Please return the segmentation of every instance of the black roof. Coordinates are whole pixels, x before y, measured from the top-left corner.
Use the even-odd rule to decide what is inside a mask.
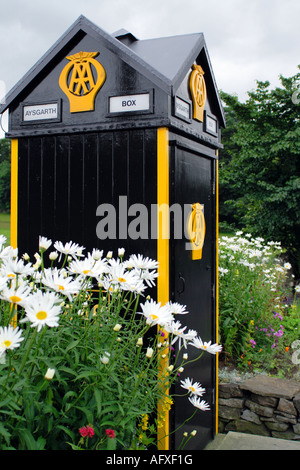
[[[109,34],[81,15],[41,58],[10,91],[5,98],[4,102],[0,107],[0,113],[4,112],[18,96],[42,71],[69,42],[78,34],[83,32],[90,35],[96,39],[102,38],[106,43],[107,48],[119,55],[123,60],[143,73],[154,83],[166,92],[172,95],[180,84],[199,55],[204,52],[209,70],[208,75],[214,89],[220,123],[221,127],[225,125],[225,117],[215,80],[203,34],[199,33],[142,40],[138,40],[132,33],[122,29],[113,34]]]

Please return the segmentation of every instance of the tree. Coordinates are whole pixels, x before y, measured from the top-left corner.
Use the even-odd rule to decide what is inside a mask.
[[[300,73],[287,79],[280,75],[281,86],[271,90],[269,81],[264,82],[258,81],[255,91],[248,92],[248,100],[242,104],[237,97],[222,92],[221,96],[227,107],[226,114],[230,116],[229,123],[231,127],[223,137],[224,149],[220,155],[220,161],[225,156],[224,162],[220,165],[221,201],[225,195],[227,209],[240,228],[244,227],[254,235],[263,237],[267,240],[280,241],[287,252],[296,274],[299,278],[300,270],[300,109],[300,99],[296,99],[300,93]],[[232,197],[226,198],[226,188],[230,188]],[[222,194],[222,184],[225,189],[225,194]]]
[[[0,139],[0,212],[9,212],[10,208],[10,176],[11,172],[10,167],[11,169],[10,154],[10,141],[6,139]]]

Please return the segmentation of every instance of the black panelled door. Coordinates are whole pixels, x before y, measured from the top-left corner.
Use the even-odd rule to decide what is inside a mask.
[[[215,340],[215,302],[214,298],[215,272],[214,268],[215,262],[215,208],[214,185],[214,167],[215,161],[178,146],[173,146],[171,154],[171,201],[181,205],[182,209],[186,208],[186,216],[183,220],[182,230],[187,235],[171,241],[171,294],[171,298],[175,301],[186,306],[190,314],[183,316],[178,316],[178,320],[189,328],[196,330],[203,341]],[[210,406],[211,410],[206,412],[198,410],[194,418],[172,436],[172,447],[176,449],[182,440],[183,432],[197,430],[197,436],[189,441],[188,448],[193,449],[202,449],[213,437],[215,426],[214,399],[215,377],[215,356],[205,353],[200,360],[186,366],[179,380],[188,377],[200,383],[207,391],[202,397]],[[201,259],[193,259],[191,250],[186,249],[189,235],[186,228],[191,216],[192,206],[196,203],[200,204],[204,215],[205,225],[205,235]],[[173,414],[173,424],[174,430],[191,416],[195,410],[186,397],[176,399]],[[188,352],[189,360],[196,358],[201,351],[191,346],[183,352]],[[185,390],[179,385],[175,385],[175,393],[183,394]],[[198,226],[203,232],[203,217],[202,222]],[[172,235],[176,235],[176,226]]]

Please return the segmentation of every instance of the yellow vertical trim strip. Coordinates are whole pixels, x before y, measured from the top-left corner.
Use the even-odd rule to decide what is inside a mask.
[[[17,240],[18,218],[18,139],[12,139],[11,142],[11,207],[10,236],[10,243],[13,248],[17,248]]]
[[[169,234],[169,211],[165,210],[160,210],[161,206],[165,208],[169,206],[169,132],[167,128],[158,128],[157,133],[157,196],[158,212],[157,229],[158,233],[157,246],[157,260],[159,264],[157,286],[157,301],[163,305],[169,301],[169,236],[165,236]],[[158,446],[158,450],[169,450],[169,414],[167,411],[164,423],[164,427],[157,430]],[[167,359],[159,364],[159,372],[165,369],[168,364]],[[160,401],[158,404],[158,415],[163,412],[164,402]],[[164,350],[165,355],[168,352]]]
[[[219,342],[219,276],[218,272],[219,258],[218,252],[219,236],[219,162],[217,159],[216,164],[216,183],[215,181],[216,187],[216,342]],[[216,428],[215,433],[218,434],[218,404],[219,400],[218,379],[219,357],[218,352],[216,355]],[[218,157],[218,150],[217,155]]]
[[[10,244],[13,248],[17,248],[17,229],[18,207],[18,139],[12,139],[11,142],[11,204],[10,227]],[[17,314],[15,314],[13,318],[11,323],[14,328],[17,326]],[[12,305],[12,309],[17,310],[16,305]]]

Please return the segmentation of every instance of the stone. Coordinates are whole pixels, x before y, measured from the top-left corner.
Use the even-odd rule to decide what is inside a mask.
[[[269,429],[272,431],[281,431],[281,432],[285,431],[289,428],[289,424],[288,423],[276,422],[264,422],[264,423],[268,429]]]
[[[230,431],[239,432],[257,435],[266,436],[270,436],[270,431],[262,424],[258,425],[252,422],[251,422],[241,419],[233,421],[232,421],[228,423],[225,427],[226,432]]]
[[[241,417],[241,419],[252,422],[259,425],[260,423],[261,425],[261,421],[259,417],[256,413],[253,412],[248,409],[245,409],[242,414]]]
[[[297,410],[294,405],[292,401],[287,400],[283,398],[280,398],[278,405],[277,410],[290,415],[297,416]]]
[[[241,414],[241,410],[236,408],[229,407],[220,405],[218,408],[219,408],[218,417],[228,421],[232,420],[237,419],[239,418]]]
[[[296,437],[292,430],[288,430],[284,432],[276,431],[272,431],[272,437],[284,439],[289,440],[294,440]]]
[[[296,394],[293,400],[294,405],[299,413],[300,413],[300,392]]]
[[[259,415],[266,417],[272,417],[274,412],[274,409],[272,408],[263,406],[251,401],[252,400],[246,400],[245,402],[245,406],[249,408],[250,408],[251,411]]]
[[[283,413],[279,411],[275,411],[274,415],[278,421],[283,422],[285,422],[293,424],[297,424],[297,420],[293,415],[289,415],[285,413]]]
[[[298,424],[293,425],[293,430],[295,434],[300,434],[300,423],[296,423]]]
[[[255,376],[241,383],[239,386],[241,390],[247,390],[257,395],[265,396],[269,396],[279,398],[293,399],[294,396],[300,392],[300,382],[285,379],[281,379],[276,377],[260,376]]]
[[[219,420],[218,423],[218,432],[222,434],[224,433],[225,429],[225,423],[223,421]]]
[[[223,398],[232,398],[236,397],[237,398],[241,398],[243,397],[243,393],[240,389],[238,384],[234,383],[220,383],[218,388],[219,390],[219,396]]]
[[[271,407],[276,407],[278,403],[278,398],[270,397],[266,396],[262,396],[254,394],[251,394],[251,400],[261,405]]]
[[[239,398],[229,398],[227,399],[223,398],[219,398],[219,405],[222,405],[234,408],[237,408],[242,409],[244,404],[244,400]]]

